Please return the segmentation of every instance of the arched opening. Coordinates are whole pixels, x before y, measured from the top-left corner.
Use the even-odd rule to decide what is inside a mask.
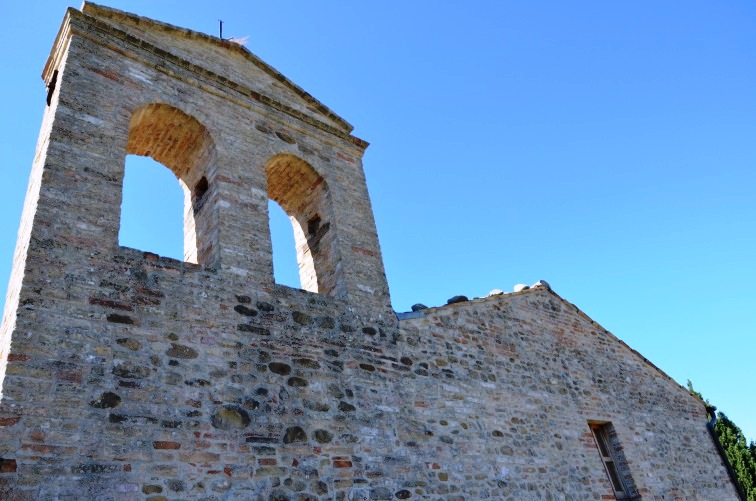
[[[302,288],[299,271],[292,221],[282,208],[275,201],[268,199],[268,206],[269,222],[273,255],[273,262],[274,278],[276,283],[296,288]]]
[[[327,182],[311,165],[296,156],[287,154],[273,156],[266,164],[268,197],[282,208],[290,219],[293,228],[301,288],[313,292],[336,296],[343,295],[342,274],[339,251],[336,242],[336,232],[332,226],[333,215]]]
[[[128,155],[126,159],[121,208],[121,219],[119,231],[119,245],[153,252],[166,257],[183,260],[183,210],[182,201],[184,195],[180,184],[172,173],[162,165],[147,157]]]
[[[211,266],[217,265],[217,216],[215,208],[216,195],[213,182],[216,171],[216,154],[213,142],[204,126],[194,118],[180,110],[169,105],[153,103],[144,106],[132,114],[126,154],[149,157],[168,168],[179,181],[184,195],[183,220],[183,257],[185,261]],[[141,188],[146,188],[149,181],[145,181]]]

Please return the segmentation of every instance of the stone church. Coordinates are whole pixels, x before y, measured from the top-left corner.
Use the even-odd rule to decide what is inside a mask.
[[[352,135],[352,125],[239,44],[86,2],[80,10],[68,9],[43,72],[48,99],[22,217],[0,337],[0,499],[141,500],[190,499],[359,500],[421,499],[598,500],[736,500],[739,494],[708,431],[706,406],[655,366],[541,282],[531,288],[397,315],[392,309],[361,160],[368,143]],[[150,156],[174,173],[185,193],[183,261],[118,245],[125,158],[129,154]],[[301,275],[302,290],[274,283],[267,200],[275,200],[292,219]]]

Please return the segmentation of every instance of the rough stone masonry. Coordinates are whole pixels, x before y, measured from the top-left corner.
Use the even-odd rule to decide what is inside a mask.
[[[351,125],[250,52],[231,42],[85,2],[81,10],[68,9],[44,71],[49,97],[24,209],[0,337],[0,499],[272,499],[276,500],[503,499],[599,500],[604,499],[738,499],[707,430],[705,406],[641,356],[543,284],[516,292],[398,315],[393,312],[361,162],[367,143],[351,135]],[[124,161],[127,154],[151,156],[174,173],[185,191],[185,260],[174,260],[118,245]],[[274,283],[267,208],[272,198],[292,217],[304,291]]]

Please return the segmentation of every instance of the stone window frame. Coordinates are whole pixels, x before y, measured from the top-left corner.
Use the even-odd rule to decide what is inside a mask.
[[[627,472],[623,471],[623,466],[627,466],[621,454],[621,447],[617,442],[616,437],[616,433],[611,422],[603,421],[589,421],[589,426],[607,477],[616,499],[621,500],[625,500],[632,499],[632,487],[625,477]]]

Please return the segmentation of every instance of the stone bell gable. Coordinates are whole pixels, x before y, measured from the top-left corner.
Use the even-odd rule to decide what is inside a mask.
[[[268,287],[274,285],[266,201],[273,198],[294,219],[304,289],[348,301],[355,309],[391,311],[383,267],[360,158],[368,143],[350,135],[351,126],[279,73],[237,44],[86,3],[82,12],[69,9],[43,75],[51,91],[49,144],[47,154],[64,142],[69,155],[75,155],[77,183],[87,195],[67,201],[79,203],[79,207],[65,206],[69,213],[97,219],[86,223],[89,242],[111,252],[116,247],[125,154],[151,156],[174,172],[185,191],[185,260]],[[61,169],[72,168],[57,153],[53,161],[62,162]],[[88,138],[77,143],[73,134]],[[59,231],[75,234],[63,225]]]
[[[368,143],[351,135],[352,126],[256,56],[234,43],[86,2],[81,10],[68,9],[43,75],[49,96],[22,217],[0,338],[0,499],[273,499],[277,500],[502,499],[738,499],[707,430],[705,406],[640,355],[540,282],[528,289],[399,314],[392,310],[361,158]],[[172,172],[184,191],[184,257],[178,260],[118,244],[126,155],[150,156]],[[292,221],[302,290],[274,283],[267,201],[274,200]]]

